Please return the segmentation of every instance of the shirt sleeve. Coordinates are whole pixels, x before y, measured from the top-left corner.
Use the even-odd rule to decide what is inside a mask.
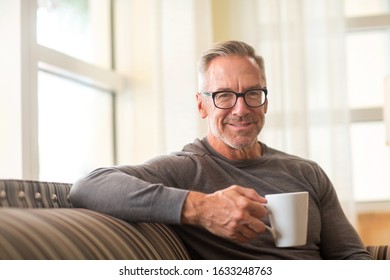
[[[147,164],[135,166],[125,166],[102,168],[93,171],[85,177],[78,180],[73,184],[70,193],[70,200],[73,207],[86,208],[111,215],[118,218],[126,220],[130,222],[155,222],[171,224],[179,224],[181,219],[181,211],[188,192],[189,191],[175,187],[181,182],[173,182],[169,173],[175,169],[175,164],[163,157],[161,160],[156,160],[151,164]],[[182,170],[186,168],[186,164],[180,164]]]

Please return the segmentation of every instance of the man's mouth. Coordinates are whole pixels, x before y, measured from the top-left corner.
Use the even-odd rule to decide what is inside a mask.
[[[248,122],[250,123],[228,123],[229,125],[240,128],[240,127],[244,128],[249,126],[253,124],[254,123]]]
[[[228,118],[224,120],[224,124],[227,125],[228,125],[233,128],[240,129],[252,128],[252,127],[256,125],[257,121],[254,119],[247,117],[248,118],[240,117],[241,118],[235,117],[231,117],[233,118]]]

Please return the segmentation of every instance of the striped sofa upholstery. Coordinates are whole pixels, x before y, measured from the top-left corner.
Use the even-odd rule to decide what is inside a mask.
[[[167,225],[152,223],[129,223],[116,218],[89,210],[73,208],[68,199],[69,192],[71,185],[64,183],[44,182],[21,180],[0,180],[0,259],[23,259],[27,260],[36,259],[87,259],[91,260],[100,259],[153,259],[157,260],[162,259],[190,259],[188,252],[177,235]],[[368,251],[373,255],[374,259],[390,259],[390,246],[367,246]]]
[[[110,216],[85,209],[72,208],[68,196],[71,185],[63,183],[45,182],[18,180],[0,180],[0,259],[56,259],[60,260],[87,259],[91,260],[104,259],[152,259],[156,260],[163,259],[190,259],[189,255],[178,236],[166,225],[153,223],[142,223],[134,224],[123,221]]]

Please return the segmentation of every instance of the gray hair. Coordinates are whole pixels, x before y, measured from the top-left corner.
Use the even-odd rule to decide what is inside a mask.
[[[224,41],[226,42],[221,42],[214,45],[209,49],[203,53],[203,54],[200,58],[198,65],[198,70],[199,80],[203,80],[200,78],[204,76],[208,69],[210,64],[213,59],[220,56],[225,57],[235,55],[242,56],[246,56],[254,59],[260,69],[262,74],[262,78],[266,81],[265,73],[264,58],[256,54],[255,49],[251,46],[243,42],[239,41]]]

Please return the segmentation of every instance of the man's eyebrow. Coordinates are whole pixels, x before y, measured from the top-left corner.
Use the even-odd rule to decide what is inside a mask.
[[[223,88],[218,88],[214,91],[212,92],[223,91],[228,91],[237,92],[232,89],[228,87],[221,87]],[[245,89],[243,92],[245,92],[249,90],[258,89],[264,88],[259,84],[257,85],[246,88]]]

